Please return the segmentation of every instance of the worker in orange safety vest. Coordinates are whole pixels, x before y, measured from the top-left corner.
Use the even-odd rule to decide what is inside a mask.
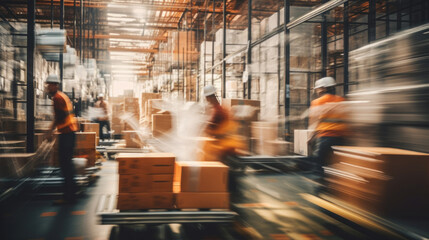
[[[75,133],[78,129],[77,121],[73,112],[73,107],[72,103],[67,95],[59,90],[60,81],[56,75],[49,75],[46,81],[46,88],[53,102],[54,112],[55,116],[47,136],[48,141],[52,141],[55,128],[59,133],[58,140],[59,140],[58,144],[59,162],[61,171],[64,178],[64,198],[55,203],[69,203],[74,202],[77,190],[74,178],[75,174],[75,169],[72,160],[75,143]]]
[[[324,175],[323,166],[326,166],[331,155],[332,151],[331,147],[337,145],[343,145],[345,136],[347,131],[345,120],[344,112],[341,105],[339,103],[344,101],[344,98],[335,94],[335,85],[336,87],[335,79],[331,77],[325,77],[315,81],[315,91],[318,96],[319,97],[311,102],[310,113],[309,120],[310,118],[310,128],[315,127],[315,131],[314,136],[316,139],[315,149],[313,153],[313,159],[315,160],[316,168],[316,172],[323,177]]]

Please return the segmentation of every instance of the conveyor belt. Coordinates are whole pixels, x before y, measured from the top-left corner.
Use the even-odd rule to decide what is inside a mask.
[[[141,224],[159,224],[182,223],[228,223],[233,222],[237,214],[231,211],[187,211],[175,210],[153,211],[119,212],[116,208],[116,194],[110,194],[108,195],[102,195],[97,208],[97,214],[100,224],[114,224],[118,225]]]

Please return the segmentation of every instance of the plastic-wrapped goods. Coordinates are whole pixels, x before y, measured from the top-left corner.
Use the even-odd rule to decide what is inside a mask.
[[[47,53],[45,52],[53,53],[64,52],[65,50],[66,36],[66,31],[63,29],[42,29],[38,31],[37,30],[36,40],[37,48],[42,52]]]

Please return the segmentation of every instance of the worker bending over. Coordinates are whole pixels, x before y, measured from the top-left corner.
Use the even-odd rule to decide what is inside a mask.
[[[315,127],[315,134],[314,136],[316,141],[315,148],[313,155],[316,165],[316,170],[323,178],[324,174],[323,167],[327,165],[332,152],[331,147],[337,145],[343,145],[344,138],[346,133],[346,126],[344,120],[344,116],[342,106],[337,103],[344,101],[344,98],[335,94],[335,88],[336,84],[334,78],[330,77],[325,77],[315,81],[315,90],[318,98],[311,102],[310,113],[310,128]]]
[[[75,133],[78,129],[77,121],[73,113],[73,107],[72,103],[66,94],[60,91],[59,88],[60,81],[56,75],[49,75],[46,81],[46,86],[48,93],[53,100],[54,114],[54,119],[47,135],[47,140],[52,141],[55,129],[59,132],[58,143],[59,162],[61,171],[64,178],[64,199],[56,202],[59,203],[69,203],[74,201],[75,199],[77,189],[74,178],[75,174],[75,169],[72,160],[75,143]]]

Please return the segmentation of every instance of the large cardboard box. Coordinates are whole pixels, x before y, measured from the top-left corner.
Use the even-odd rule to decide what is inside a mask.
[[[223,98],[221,104],[224,107],[230,111],[232,111],[236,117],[237,115],[236,120],[255,121],[259,119],[261,104],[259,100],[237,99],[229,99]],[[239,113],[234,107],[235,106],[249,106],[246,108],[239,109]],[[250,113],[248,114],[244,114],[243,112]]]
[[[140,148],[144,145],[143,144],[141,140],[137,131],[133,131],[125,130],[127,131],[122,131],[122,133],[126,143],[126,147],[129,148]]]
[[[117,209],[122,210],[130,210],[151,209],[170,209],[174,208],[173,192],[158,192],[156,193],[119,193],[118,196]]]
[[[134,174],[130,175],[121,174],[119,177],[119,193],[126,193],[153,192],[173,192],[173,174]]]
[[[424,153],[391,148],[373,147],[362,147],[334,146],[334,164],[330,165],[327,172],[327,180],[329,188],[333,194],[342,200],[365,210],[382,215],[419,216],[425,216],[429,211],[429,207],[427,203],[429,196],[429,154]]]
[[[96,149],[96,144],[97,140],[96,137],[97,137],[95,132],[76,132],[76,136],[75,149]]]
[[[278,137],[278,123],[276,122],[268,122],[258,121],[256,122],[252,122],[251,125],[251,137],[256,139],[269,140],[276,140]]]
[[[174,172],[175,155],[171,153],[119,153],[116,158],[119,164],[118,171],[119,169],[119,174],[173,174]]]
[[[97,137],[99,137],[100,134],[99,129],[99,124],[97,123],[82,123],[81,125],[83,133],[84,132],[95,132]]]
[[[154,137],[161,137],[168,133],[172,128],[172,115],[168,113],[164,113],[166,114],[153,114],[152,117],[152,132]]]
[[[96,156],[96,150],[94,149],[76,149],[75,148],[73,157],[78,158],[86,158],[87,160],[87,167],[94,167],[97,159]]]
[[[254,153],[259,155],[278,156],[283,156],[290,155],[290,149],[292,145],[292,143],[286,141],[280,140],[271,140],[251,139],[254,141],[252,142]]]
[[[220,162],[196,161],[189,161],[187,162],[176,162],[174,181],[180,184],[180,192],[227,192],[228,182],[228,167]]]
[[[306,129],[302,130],[295,130],[294,133],[294,152],[301,155],[308,156],[312,154],[312,150],[311,145],[309,142],[313,136],[315,132],[314,130],[309,130]]]
[[[207,192],[209,193],[203,192],[181,192],[175,193],[176,201],[176,207],[181,209],[188,208],[199,208],[220,209],[229,209],[229,193],[225,192]]]

